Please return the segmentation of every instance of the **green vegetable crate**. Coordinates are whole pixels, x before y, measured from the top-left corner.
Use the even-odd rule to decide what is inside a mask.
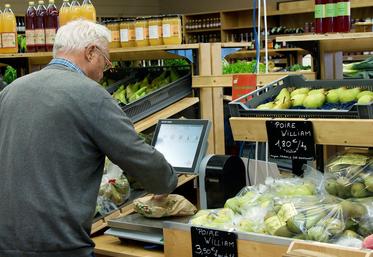
[[[133,122],[136,122],[170,105],[178,101],[192,93],[192,79],[190,69],[185,69],[185,67],[181,67],[176,70],[178,76],[173,78],[171,74],[170,80],[163,80],[168,82],[152,89],[151,92],[145,93],[145,87],[141,91],[142,87],[138,88],[136,93],[133,92],[133,96],[138,95],[130,101],[126,103],[120,103],[122,110],[130,117]],[[153,81],[160,78],[170,68],[164,67],[159,67],[155,68],[145,68],[134,70],[132,74],[122,80],[119,81],[108,88],[109,93],[113,93],[125,84],[132,83],[132,85],[140,83],[145,80]],[[124,88],[127,92],[132,89],[128,88],[128,86]],[[147,84],[150,86],[151,82]]]
[[[331,104],[327,104],[317,109],[294,108],[288,109],[256,109],[257,106],[272,101],[280,92],[284,88],[294,88],[292,89],[303,88],[318,89],[323,88],[327,90],[341,88],[339,87],[354,88],[358,87],[364,90],[368,90],[373,91],[373,79],[365,79],[357,80],[353,79],[349,80],[307,80],[301,75],[289,75],[262,87],[233,101],[229,103],[229,107],[232,117],[264,117],[295,118],[337,118],[360,119],[373,119],[373,104],[357,104],[356,101],[345,104],[341,104],[335,105]]]

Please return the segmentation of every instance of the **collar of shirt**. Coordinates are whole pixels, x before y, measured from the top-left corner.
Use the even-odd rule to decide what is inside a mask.
[[[70,61],[66,59],[60,58],[55,58],[47,65],[52,65],[56,64],[58,65],[62,65],[71,69],[81,74],[85,75],[83,71],[76,65]]]

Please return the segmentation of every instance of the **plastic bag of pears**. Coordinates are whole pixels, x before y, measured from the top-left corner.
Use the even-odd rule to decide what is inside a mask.
[[[196,226],[206,227],[210,228],[226,230],[230,230],[234,229],[235,223],[236,215],[231,209],[227,208],[223,208],[221,209],[205,210],[201,210],[199,211],[190,219],[189,224]]]
[[[298,197],[277,198],[274,204],[273,210],[268,212],[265,218],[265,224],[266,232],[271,235],[324,242],[329,242],[342,234],[345,229],[345,221],[341,204],[339,203],[339,199],[332,197],[324,198],[320,196],[302,196]]]
[[[328,162],[325,168],[325,189],[329,194],[337,196],[344,199],[351,198],[363,198],[373,196],[373,154],[368,152],[369,151],[355,149],[355,150],[346,151],[342,153],[339,153]]]
[[[110,160],[106,159],[105,163],[104,172],[100,186],[98,200],[97,198],[96,210],[101,210],[99,214],[104,215],[113,210],[113,205],[118,206],[122,205],[130,196],[130,188],[129,183],[127,179],[124,175],[122,170],[116,165],[111,162]]]

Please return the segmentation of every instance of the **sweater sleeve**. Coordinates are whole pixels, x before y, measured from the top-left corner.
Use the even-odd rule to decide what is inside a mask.
[[[131,121],[115,102],[113,99],[104,98],[102,101],[95,124],[95,132],[94,139],[97,145],[109,159],[127,173],[133,177],[143,186],[145,190],[151,193],[160,194],[170,193],[176,188],[177,182],[177,176],[171,166],[166,160],[162,154],[151,146],[145,143],[137,134]]]

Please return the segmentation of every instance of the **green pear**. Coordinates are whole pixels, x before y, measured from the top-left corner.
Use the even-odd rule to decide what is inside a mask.
[[[324,94],[319,92],[320,93],[309,94],[304,100],[303,105],[305,108],[314,109],[320,108],[320,107],[324,105],[325,100],[325,96]]]
[[[291,107],[291,102],[289,97],[288,101],[286,97],[285,97],[281,100],[276,101],[272,109],[287,109]]]
[[[332,179],[328,179],[325,184],[325,188],[328,193],[332,195],[337,195],[337,184],[336,180]]]
[[[319,88],[321,89],[314,89],[310,91],[309,91],[308,95],[319,94],[320,93],[325,94],[326,90],[323,88]]]
[[[326,99],[327,103],[338,103],[339,101],[339,94],[337,89],[332,89],[334,90],[329,90],[327,94]]]
[[[353,203],[352,206],[352,208],[350,213],[350,217],[355,218],[363,218],[367,213],[367,208],[363,205],[358,203]]]
[[[284,101],[284,97],[286,102],[286,100],[289,101],[291,97],[289,92],[287,88],[283,88],[277,96],[276,95],[275,102],[279,101],[283,102],[281,101]]]
[[[303,106],[304,99],[307,97],[307,94],[296,94],[291,97],[291,102],[293,107],[299,106]]]
[[[339,234],[342,233],[345,227],[344,222],[341,220],[337,218],[328,218],[330,219],[326,219],[323,223],[325,224],[327,232],[334,236]]]
[[[274,235],[284,237],[292,237],[295,235],[291,232],[290,232],[286,226],[283,226],[281,227],[275,231]]]
[[[256,109],[261,109],[263,110],[268,109],[272,109],[274,105],[274,102],[267,102],[269,103],[262,104],[256,107]]]
[[[373,192],[373,175],[369,175],[368,177],[367,175],[364,179],[364,183],[366,187],[367,190],[371,192]]]
[[[369,191],[367,190],[365,185],[362,183],[353,183],[351,189],[351,193],[354,198],[362,198],[366,197],[370,195]]]
[[[316,225],[322,219],[326,216],[326,214],[324,210],[320,208],[312,208],[308,210],[305,212],[306,221],[305,225],[307,229],[308,229]]]
[[[310,228],[307,233],[307,239],[310,240],[321,242],[328,242],[329,240],[329,235],[323,226],[317,226]]]
[[[354,238],[362,240],[363,238],[358,234],[354,231],[350,230],[345,230],[342,235],[343,237],[350,238]]]
[[[369,95],[373,97],[373,92],[371,91],[365,90],[367,91],[363,91],[361,92],[357,95],[357,99],[360,99],[362,96]]]
[[[307,95],[309,93],[310,89],[308,88],[300,88],[293,90],[291,93],[291,97],[292,97],[299,94],[305,94]]]
[[[337,182],[336,186],[337,190],[337,196],[338,196],[345,199],[351,197],[351,189],[352,185],[348,178],[343,177],[339,177],[336,182]]]
[[[358,101],[358,104],[366,104],[364,105],[368,104],[373,101],[373,95],[363,95],[365,96],[361,96]]]
[[[286,223],[287,226],[289,231],[293,233],[298,234],[302,233],[305,229],[305,217],[303,213],[300,213],[288,219]]]
[[[361,89],[357,88],[352,88],[354,89],[349,89],[341,91],[339,95],[339,99],[341,103],[347,103],[353,101],[355,101],[360,91],[359,90]]]

